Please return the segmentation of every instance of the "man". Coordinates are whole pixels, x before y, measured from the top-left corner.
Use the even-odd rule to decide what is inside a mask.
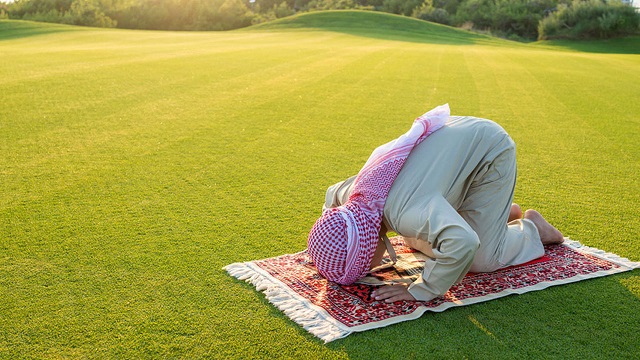
[[[359,180],[369,163],[382,161],[374,158],[378,149],[360,174],[331,186],[326,193],[325,210],[312,229],[309,239],[309,254],[313,258],[320,273],[330,280],[345,284],[351,283],[361,277],[364,264],[370,269],[380,264],[386,248],[384,242],[373,238],[371,228],[384,233],[392,231],[404,237],[406,244],[430,256],[421,275],[412,285],[399,284],[380,287],[373,292],[374,299],[390,302],[401,300],[414,300],[427,301],[443,294],[468,272],[489,272],[530,261],[544,254],[543,244],[563,242],[563,235],[534,210],[526,211],[523,218],[519,206],[512,203],[516,177],[515,143],[500,126],[489,120],[472,117],[448,116],[448,105],[445,111],[438,115],[427,113],[423,117],[439,117],[444,126],[438,124],[431,133],[422,135],[401,160],[403,164],[386,190],[375,200],[361,200],[370,196],[365,193],[379,181],[388,181],[385,168],[366,180]],[[388,147],[384,156],[394,156],[396,149]],[[375,205],[379,207],[380,218],[376,217]]]

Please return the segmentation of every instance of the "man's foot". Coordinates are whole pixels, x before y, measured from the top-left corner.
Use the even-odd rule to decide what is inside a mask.
[[[533,222],[538,230],[541,240],[543,244],[558,244],[563,242],[564,240],[562,233],[545,220],[543,216],[538,212],[532,209],[525,211],[524,218],[529,220]]]
[[[515,220],[522,219],[523,214],[521,208],[518,204],[513,203],[511,207],[510,213],[508,219],[508,223]]]

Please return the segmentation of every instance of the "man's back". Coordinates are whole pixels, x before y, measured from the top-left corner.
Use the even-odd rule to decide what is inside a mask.
[[[496,168],[494,163],[499,156],[506,152],[515,152],[515,145],[507,133],[499,125],[492,121],[473,117],[452,116],[443,127],[413,149],[391,189],[385,205],[384,215],[391,227],[405,236],[427,239],[429,229],[425,229],[425,207],[436,197],[444,198],[456,211],[460,210],[471,186],[481,178],[485,182],[492,181],[491,177],[501,176],[498,172],[489,172],[490,167]]]

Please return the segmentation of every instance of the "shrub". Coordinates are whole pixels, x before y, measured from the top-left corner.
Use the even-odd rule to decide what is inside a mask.
[[[543,18],[545,12],[554,7],[554,1],[534,1],[520,0],[516,1],[512,0],[501,0],[497,5],[492,18],[491,28],[494,32],[498,32],[508,38],[514,39],[519,37],[527,39],[537,39],[537,34],[538,24]]]
[[[494,34],[513,39],[518,39],[522,38],[531,39],[537,39],[538,24],[543,18],[545,14],[549,12],[558,4],[558,0],[539,0],[535,1],[527,0],[468,0],[461,3],[456,9],[454,24],[461,25],[469,22],[473,23],[475,29],[489,31]]]
[[[72,0],[18,0],[8,5],[10,18],[40,21],[47,21],[45,20],[35,20],[40,18],[55,19],[55,20],[46,22],[59,22],[63,13],[69,10]]]
[[[252,24],[253,13],[250,11],[242,0],[225,0],[220,4],[213,3],[214,5],[218,5],[217,10],[214,6],[207,9],[206,15],[200,17],[199,27],[198,30],[228,30],[240,28],[248,26]]]
[[[451,19],[449,13],[445,9],[441,8],[437,8],[433,7],[431,0],[427,0],[419,7],[415,8],[411,16],[417,18],[424,20],[438,23],[447,25],[451,25]]]
[[[495,11],[495,2],[490,0],[467,0],[458,6],[455,16],[457,24],[467,23],[469,22],[474,24],[474,28],[486,30],[491,27],[492,19],[492,15]]]
[[[295,11],[289,7],[287,3],[283,1],[280,5],[274,7],[273,11],[276,17],[277,18],[281,18],[293,15]]]
[[[382,11],[397,14],[408,16],[412,15],[413,11],[422,4],[423,0],[384,0],[381,9]]]
[[[447,11],[447,13],[451,15],[456,13],[458,6],[465,0],[433,0],[433,7],[443,9]]]
[[[9,17],[7,10],[6,5],[2,3],[0,3],[0,19],[8,19]]]
[[[64,15],[61,22],[66,24],[88,26],[103,27],[108,28],[116,26],[116,21],[110,18],[95,4],[89,0],[74,0],[71,5],[70,9]]]
[[[557,11],[544,18],[540,23],[538,29],[538,39],[554,39],[563,38],[572,39],[605,38],[638,33],[640,25],[640,15],[630,6],[617,1],[611,1],[606,3],[596,0],[590,0],[582,1],[574,0],[571,4],[559,6]]]
[[[63,15],[53,9],[46,12],[27,13],[21,18],[25,20],[35,21],[55,23],[61,23],[62,21]]]

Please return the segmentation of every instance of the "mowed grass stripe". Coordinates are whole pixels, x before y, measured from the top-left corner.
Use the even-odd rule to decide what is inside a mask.
[[[516,200],[526,207],[533,206],[546,213],[549,203],[562,203],[562,200],[553,198],[553,193],[548,192],[558,189],[555,183],[548,183],[558,181],[558,177],[548,176],[548,171],[555,172],[557,166],[562,166],[554,161],[557,155],[553,153],[557,148],[557,124],[548,122],[548,107],[556,101],[553,97],[547,98],[544,88],[540,88],[527,72],[524,65],[509,60],[510,49],[498,53],[482,49],[478,49],[466,55],[466,64],[473,75],[475,90],[482,102],[479,113],[487,114],[484,116],[495,120],[511,133],[518,146],[519,176]],[[535,57],[537,53],[521,50],[527,58]],[[528,186],[529,181],[536,182],[536,190],[530,190]],[[540,142],[534,145],[528,142],[532,137]],[[522,202],[523,194],[525,199],[530,199],[533,203]],[[540,194],[540,189],[544,189],[546,195]],[[517,93],[518,99],[513,98]],[[527,150],[531,155],[526,156]],[[535,191],[535,195],[529,192]]]
[[[528,81],[534,83],[543,95],[536,100],[546,105],[550,114],[555,108],[562,116],[551,124],[548,137],[534,138],[529,140],[549,139],[549,144],[533,143],[528,149],[547,149],[548,160],[542,166],[551,169],[554,163],[559,180],[552,199],[557,198],[563,200],[554,204],[560,215],[559,223],[568,222],[564,227],[577,237],[593,239],[594,246],[610,248],[621,256],[633,257],[633,249],[628,247],[629,240],[640,237],[638,229],[626,225],[633,221],[633,215],[619,200],[628,199],[632,204],[640,201],[639,192],[625,191],[637,184],[638,163],[638,152],[629,136],[637,126],[636,120],[629,119],[636,108],[628,102],[622,89],[631,89],[638,80],[637,75],[625,72],[631,69],[612,68],[603,59],[592,63],[593,68],[584,70],[589,80],[580,80],[580,97],[572,96],[576,90],[575,86],[562,85],[573,82],[570,75],[558,75],[554,82],[540,70],[544,66],[529,66],[522,70],[530,74]],[[589,219],[593,223],[605,223],[621,230],[613,237],[610,231],[602,227],[590,225],[584,218],[589,216],[574,216],[594,201],[602,211],[597,220]],[[620,103],[630,104],[627,108],[627,113],[620,116],[613,115],[620,111]],[[617,85],[602,82],[602,78],[621,78]],[[561,175],[582,172],[590,175],[579,177],[563,176]],[[557,159],[558,152],[564,154],[562,160]],[[591,76],[602,69],[599,77]],[[603,163],[608,163],[607,170],[603,171]],[[617,126],[611,126],[611,122],[618,122]],[[522,62],[522,58],[516,58],[516,62]],[[543,154],[540,150],[534,158]],[[613,103],[612,98],[619,99]]]
[[[162,227],[167,227],[169,223],[173,221],[173,216],[153,208],[156,207],[171,207],[171,194],[167,193],[167,189],[160,189],[151,182],[150,191],[137,194],[128,194],[130,186],[135,186],[135,181],[146,181],[153,178],[162,178],[164,169],[168,172],[179,170],[169,165],[155,163],[153,153],[175,150],[180,151],[180,139],[175,138],[174,128],[161,126],[150,130],[138,131],[148,137],[155,132],[171,134],[172,138],[166,144],[156,145],[149,149],[134,149],[135,155],[133,159],[115,165],[111,164],[98,163],[99,169],[94,169],[98,174],[93,176],[100,178],[104,176],[106,180],[91,180],[87,182],[87,177],[82,177],[83,182],[73,186],[73,178],[60,177],[60,181],[64,187],[57,190],[53,195],[42,199],[42,203],[55,203],[59,201],[55,193],[65,193],[70,199],[57,206],[48,205],[48,211],[61,214],[76,214],[71,218],[64,215],[58,217],[47,215],[45,210],[42,215],[42,228],[44,232],[48,231],[47,226],[52,220],[58,222],[89,223],[84,229],[86,234],[79,236],[76,229],[66,229],[62,232],[57,232],[57,236],[65,238],[70,248],[75,248],[80,244],[84,244],[79,250],[87,253],[83,255],[73,252],[69,255],[73,262],[79,259],[103,259],[121,252],[108,263],[117,263],[134,254],[144,254],[144,249],[154,243],[140,243],[138,239],[142,237],[148,237],[155,232],[159,232],[159,236],[165,237],[170,236],[166,231],[155,229],[155,225],[149,226],[149,223],[160,217],[164,217]],[[227,219],[238,219],[245,222],[243,215],[248,209],[252,212],[251,203],[246,204],[240,200],[245,197],[244,191],[251,193],[252,188],[241,182],[236,186],[228,181],[216,183],[215,179],[219,176],[214,175],[207,180],[218,186],[216,193],[221,195],[220,204],[212,198],[212,203],[219,206],[212,206],[212,211],[203,215],[202,223],[214,222],[214,228],[209,230],[218,231],[222,228],[233,229],[234,227],[228,223]],[[237,158],[231,158],[228,163],[217,158],[209,163],[204,163],[202,158],[194,158],[199,164],[197,168],[208,167],[221,172],[226,171],[228,176],[232,176],[237,172],[239,178],[248,171],[260,171],[260,163],[250,162],[256,158],[252,156],[245,156],[247,164],[237,163]],[[174,114],[163,120],[170,121],[181,108],[163,110],[168,106],[164,101],[160,109],[152,109],[153,105],[161,100],[155,100],[150,107],[145,101],[141,106],[127,110],[139,114],[154,112],[160,114]],[[140,201],[140,204],[128,204],[125,209],[113,209],[97,212],[92,210],[96,208],[100,209],[105,206],[102,202],[104,198],[112,198],[116,200],[127,197],[132,197],[132,201]],[[94,144],[102,151],[113,153],[112,158],[130,158],[133,154],[124,153],[111,145],[101,148],[106,142],[99,144]],[[201,90],[185,94],[182,100],[189,104],[188,99],[203,99],[208,97]],[[248,123],[249,130],[258,128],[259,130],[269,125],[256,122],[257,117],[246,119],[236,119]],[[215,251],[203,257],[213,261],[211,266],[215,269],[219,269],[228,260],[216,261],[215,256],[219,251]],[[231,146],[227,146],[221,149],[215,144],[206,144],[219,151],[233,151],[239,149],[247,149],[246,144],[236,143],[235,149]],[[123,253],[119,249],[130,241],[141,246],[134,246],[130,248],[131,252],[127,251]],[[82,165],[73,160],[70,167],[76,170],[71,176],[78,177],[77,166]],[[185,116],[183,121],[192,121],[197,120],[187,114],[177,114]],[[112,186],[114,181],[118,183],[128,183],[122,188]],[[42,256],[49,257],[55,255],[43,249]],[[135,219],[133,223],[123,224],[119,220],[126,221],[127,218]],[[116,119],[105,118],[101,120],[117,124]],[[144,175],[135,169],[140,166],[144,169]],[[110,140],[123,140],[121,136],[108,139]],[[153,158],[150,162],[143,159],[149,155]],[[290,250],[291,246],[285,246],[280,251]],[[162,118],[153,118],[154,122],[162,122]],[[219,236],[219,239],[228,239],[229,235]],[[230,122],[234,120],[231,114],[226,120]],[[59,167],[53,175],[60,176]],[[270,185],[259,181],[260,187]],[[125,174],[127,179],[119,177],[119,173]],[[88,116],[96,111],[89,108]],[[246,228],[246,223],[241,223],[240,228]],[[95,200],[87,202],[92,196],[88,194],[92,194]],[[105,245],[100,244],[107,239],[109,243]],[[215,245],[217,239],[208,240]],[[232,98],[217,100],[218,101],[234,100]],[[308,71],[315,71],[317,68],[311,67]],[[28,224],[16,224],[16,228]],[[75,198],[82,202],[75,204]],[[269,209],[259,209],[268,213]],[[257,225],[254,217],[252,225]],[[92,241],[97,246],[89,246]],[[115,177],[110,174],[116,170]],[[45,237],[48,233],[44,233],[39,235]],[[193,195],[191,192],[181,195]],[[234,127],[239,124],[233,121]],[[214,103],[214,107],[222,107]],[[239,208],[236,212],[234,204]],[[95,134],[91,134],[90,138],[95,137]],[[131,139],[139,142],[141,139]],[[180,182],[181,178],[173,180]],[[217,212],[222,217],[216,217]],[[111,239],[109,234],[116,237]],[[220,251],[226,250],[221,246]],[[139,255],[134,257],[139,260]],[[177,102],[181,99],[173,99]],[[134,134],[128,138],[134,138]],[[93,154],[90,158],[96,158]],[[241,171],[233,171],[237,168]],[[224,214],[220,214],[222,208]],[[142,141],[143,147],[146,142]],[[121,228],[124,224],[126,229]],[[259,115],[265,117],[264,113]],[[233,195],[225,196],[229,193]],[[335,68],[334,64],[330,67]],[[77,216],[81,214],[86,216]]]
[[[63,38],[55,34],[22,39],[6,40],[2,43],[6,45],[19,45],[3,47],[3,52],[8,55],[24,56],[19,63],[12,64],[11,72],[20,79],[36,78],[58,73],[80,72],[85,69],[91,71],[98,66],[109,66],[121,64],[147,62],[145,61],[187,57],[210,54],[249,51],[257,48],[279,46],[281,42],[269,40],[274,37],[267,33],[254,32],[226,34],[214,33],[172,33],[168,36],[161,32],[116,30],[91,30],[80,28],[72,28]],[[299,39],[299,42],[308,42],[312,45],[323,40],[321,37],[314,39]],[[16,77],[3,77],[0,82],[15,81]],[[29,47],[19,47],[25,41],[33,45]],[[114,57],[114,50],[117,50],[118,56]],[[68,62],[70,55],[74,62]],[[44,62],[48,66],[41,66]],[[271,56],[278,55],[273,52]]]
[[[593,246],[606,247],[615,242],[616,253],[633,257],[633,250],[628,247],[629,239],[637,238],[638,232],[631,229],[624,231],[614,240],[608,230],[588,225],[583,216],[576,216],[587,204],[595,202],[607,210],[599,221],[613,223],[620,229],[625,229],[632,217],[631,212],[620,206],[619,198],[628,198],[633,192],[621,191],[614,183],[626,182],[630,187],[636,181],[634,175],[638,171],[637,162],[630,162],[630,155],[626,151],[631,144],[625,144],[625,136],[616,137],[616,129],[601,129],[602,120],[616,112],[602,98],[602,88],[593,83],[583,82],[581,96],[592,100],[586,109],[571,103],[573,88],[559,91],[557,85],[571,80],[568,76],[559,76],[552,81],[541,82],[544,78],[542,69],[552,67],[561,73],[564,68],[553,57],[543,53],[518,54],[505,52],[500,59],[484,57],[486,66],[501,72],[508,67],[513,67],[513,71],[509,72],[509,81],[502,81],[503,94],[512,93],[520,94],[519,102],[511,102],[511,118],[515,119],[524,136],[516,138],[521,156],[520,169],[526,169],[532,174],[520,174],[520,188],[533,202],[526,206],[535,206],[557,215],[553,222],[577,238],[593,240]],[[608,161],[611,170],[603,172],[601,165]],[[568,174],[584,172],[590,176],[573,177]],[[604,64],[597,64],[587,73],[591,73]],[[575,192],[579,192],[585,196],[575,197]],[[526,136],[533,131],[539,136]],[[528,191],[531,187],[544,190]],[[548,63],[541,63],[546,55]],[[553,116],[554,121],[543,121]],[[558,154],[563,154],[562,158],[558,159]],[[521,195],[517,193],[517,199],[521,199]]]
[[[33,160],[40,164],[48,157],[57,157],[54,150],[58,148],[60,154],[74,154],[72,143],[80,141],[75,147],[84,149],[96,147],[103,151],[103,146],[116,137],[124,138],[115,143],[130,147],[131,143],[126,141],[126,137],[134,137],[156,131],[165,132],[170,125],[172,131],[166,132],[175,137],[182,131],[202,123],[222,125],[231,123],[234,128],[245,128],[230,120],[234,116],[224,106],[238,107],[238,102],[246,102],[249,108],[256,106],[253,94],[263,93],[256,102],[268,102],[269,96],[278,97],[284,95],[283,90],[294,93],[298,87],[304,86],[305,77],[309,80],[309,74],[329,73],[340,67],[340,58],[328,61],[324,57],[331,54],[323,52],[317,60],[309,58],[296,59],[283,63],[279,60],[272,62],[273,68],[262,67],[265,58],[254,52],[242,59],[262,58],[262,62],[252,66],[249,60],[244,62],[250,70],[243,72],[224,66],[227,60],[203,58],[188,64],[181,62],[173,66],[172,62],[151,62],[139,67],[126,66],[120,69],[108,88],[98,92],[86,91],[89,101],[72,96],[78,88],[61,86],[68,94],[56,92],[55,97],[60,99],[73,98],[72,102],[60,101],[61,105],[69,104],[73,108],[60,111],[60,105],[54,108],[56,120],[52,121],[52,130],[44,133],[41,137],[33,138],[33,128],[28,132],[19,126],[11,127],[22,135],[30,135],[32,143],[54,152]],[[42,105],[22,114],[28,121],[17,117],[15,123],[33,124],[32,116],[48,116],[40,113],[45,108],[51,112],[52,104],[35,98],[33,103]],[[102,87],[102,80],[98,72],[83,74],[81,79],[73,82],[89,88],[97,82]],[[15,88],[12,93],[18,103],[31,105],[23,97],[33,95],[18,92]],[[189,69],[202,67],[208,70],[195,80]],[[53,130],[63,143],[54,145],[46,139]],[[206,103],[211,112],[193,113],[188,109],[200,109],[197,104]],[[16,160],[17,165],[29,167],[37,164],[21,159]],[[221,72],[229,74],[242,74],[231,79],[218,78]],[[166,81],[157,81],[156,76],[165,78],[164,72],[172,74],[173,79]],[[142,116],[135,118],[126,114],[149,114],[157,114],[149,118]],[[91,129],[84,137],[74,136],[74,132],[81,132]],[[136,84],[146,84],[132,91],[126,87]],[[69,128],[74,118],[78,121],[78,129]],[[268,125],[259,123],[250,127],[259,129]],[[51,92],[40,94],[45,98],[51,98]],[[129,83],[121,84],[127,77],[133,78]],[[60,136],[60,131],[68,132],[68,137]],[[155,66],[163,66],[162,71],[155,71]],[[255,117],[248,117],[244,121],[251,122]],[[353,61],[367,54],[360,53]],[[228,119],[214,120],[220,116]],[[147,143],[142,143],[141,148],[147,147]],[[114,126],[120,130],[113,133]],[[96,136],[99,131],[105,136]],[[297,87],[289,87],[296,82]],[[74,117],[68,117],[72,113],[76,113]],[[56,83],[57,79],[53,78],[51,82]],[[64,123],[61,130],[59,122]],[[87,117],[92,121],[87,124]],[[150,81],[154,85],[149,88]]]

